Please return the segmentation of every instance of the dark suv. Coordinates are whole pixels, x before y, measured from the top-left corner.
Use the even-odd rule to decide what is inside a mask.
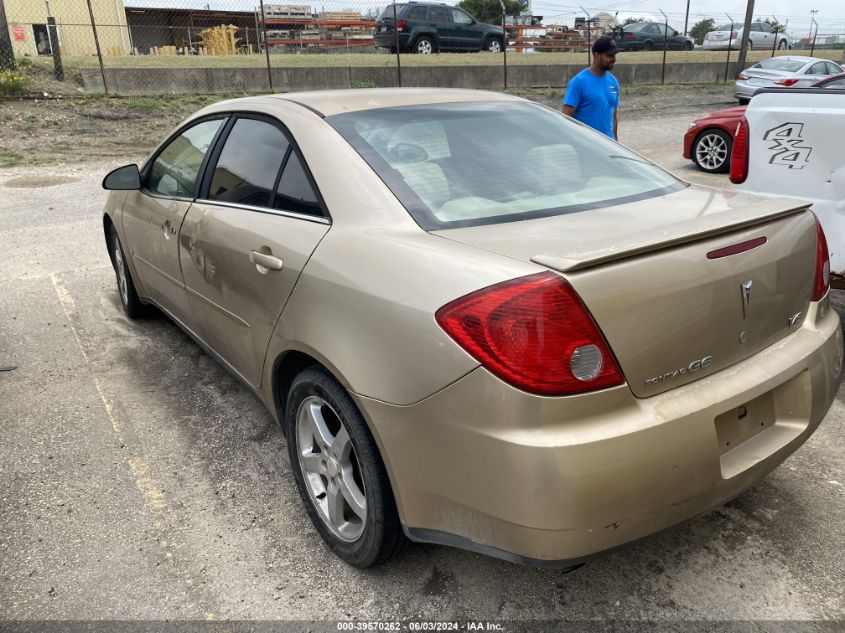
[[[380,48],[387,48],[395,53],[398,28],[398,43],[401,52],[412,52],[427,54],[442,51],[482,51],[501,52],[505,45],[505,36],[501,28],[479,22],[459,8],[440,3],[411,2],[406,4],[396,4],[396,28],[394,28],[394,9],[392,4],[384,10],[376,22],[375,45]]]

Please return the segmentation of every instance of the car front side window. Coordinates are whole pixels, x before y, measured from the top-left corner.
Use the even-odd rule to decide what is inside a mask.
[[[459,9],[453,8],[451,10],[454,23],[460,25],[467,26],[472,24],[473,20],[470,16]]]
[[[160,152],[152,163],[146,185],[146,189],[155,194],[174,197],[193,198],[198,175],[207,152],[223,122],[223,118],[206,121],[196,124],[180,134],[174,139]]]

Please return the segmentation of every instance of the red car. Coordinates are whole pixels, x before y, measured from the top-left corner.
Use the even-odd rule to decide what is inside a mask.
[[[684,136],[683,157],[693,161],[699,169],[709,173],[727,173],[730,168],[730,158],[735,131],[744,114],[746,106],[739,106],[715,111],[692,122]],[[812,87],[845,89],[845,72],[827,78],[813,85]]]

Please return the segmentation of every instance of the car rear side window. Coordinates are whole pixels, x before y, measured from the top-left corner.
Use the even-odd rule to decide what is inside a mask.
[[[418,20],[422,21],[426,20],[427,13],[427,8],[423,6],[414,6],[410,11],[408,15],[408,20]]]
[[[267,122],[253,119],[241,118],[236,121],[229,134],[213,172],[207,197],[208,200],[263,207],[270,207],[274,185],[280,169],[289,147],[289,143],[279,128]]]
[[[451,15],[448,8],[444,7],[430,7],[430,13],[432,21],[438,23],[451,23]]]
[[[152,163],[146,185],[146,189],[153,193],[165,196],[193,198],[198,175],[207,151],[223,122],[223,119],[215,119],[201,122],[184,131],[174,139],[160,152]]]
[[[319,216],[323,215],[316,192],[312,186],[302,162],[297,152],[291,152],[278,186],[273,203],[273,207],[280,210],[308,215]]]

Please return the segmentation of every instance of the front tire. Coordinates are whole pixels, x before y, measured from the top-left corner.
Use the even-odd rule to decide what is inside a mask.
[[[777,49],[780,50],[786,50],[788,47],[788,43],[786,39],[782,39],[778,44]]]
[[[119,297],[124,313],[131,319],[139,318],[146,313],[146,308],[139,298],[126,261],[126,257],[114,226],[112,225],[109,232],[109,247],[111,254],[111,258],[115,271]]]
[[[484,49],[489,52],[498,53],[502,52],[503,48],[502,41],[497,38],[493,37],[488,40],[485,44]]]
[[[693,44],[690,42],[685,42],[683,47],[685,51],[689,51],[693,50]]]
[[[719,129],[707,129],[700,134],[693,143],[691,150],[692,159],[698,168],[707,173],[727,173],[730,169],[730,157],[733,141],[729,134]]]
[[[384,464],[366,423],[348,393],[337,380],[320,367],[312,366],[299,374],[290,386],[285,413],[285,424],[289,455],[297,487],[310,519],[330,550],[350,565],[363,568],[382,563],[396,555],[407,545]]]
[[[431,54],[435,52],[435,47],[433,39],[429,36],[424,35],[419,37],[416,41],[414,45],[414,51],[418,54]]]

